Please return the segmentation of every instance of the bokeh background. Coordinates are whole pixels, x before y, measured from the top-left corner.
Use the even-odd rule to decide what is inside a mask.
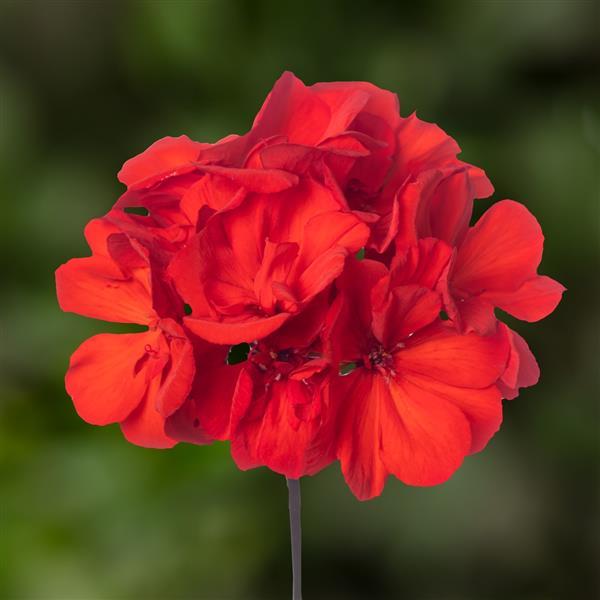
[[[88,254],[81,231],[88,220],[106,212],[122,190],[114,176],[122,163],[161,136],[185,133],[202,142],[245,131],[273,82],[287,68],[309,83],[324,80],[368,80],[399,93],[404,116],[415,110],[459,139],[464,159],[484,167],[496,185],[495,199],[510,197],[524,202],[539,218],[547,238],[542,270],[570,288],[557,312],[541,324],[516,324],[535,352],[544,371],[540,384],[506,406],[504,428],[483,453],[472,457],[446,485],[429,489],[409,488],[391,479],[382,498],[360,504],[347,490],[336,465],[303,482],[304,584],[306,600],[367,599],[592,599],[598,594],[599,410],[599,154],[600,148],[598,3],[573,0],[522,1],[352,2],[335,0],[78,2],[0,0],[0,595],[1,599],[54,600],[280,599],[290,597],[290,567],[286,487],[283,478],[265,470],[242,473],[231,463],[226,443],[204,448],[182,445],[170,451],[149,451],[124,443],[117,427],[94,428],[78,420],[62,384],[70,352],[88,335],[118,327],[59,312],[54,296],[53,270],[68,258]]]

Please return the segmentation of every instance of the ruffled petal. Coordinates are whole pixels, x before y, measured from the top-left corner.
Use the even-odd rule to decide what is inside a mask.
[[[343,378],[337,378],[333,385],[332,392],[341,413],[338,429],[337,448],[337,456],[340,461],[343,475],[349,487],[359,500],[366,500],[381,494],[389,471],[383,462],[381,454],[383,408],[388,405],[389,390],[382,382],[382,378],[363,369],[357,369]]]
[[[256,117],[249,138],[256,141],[275,135],[285,135],[291,143],[313,145],[319,142],[327,130],[331,117],[331,112],[327,104],[290,72],[284,72],[275,84]]]
[[[195,334],[205,340],[217,344],[237,344],[243,342],[250,342],[261,339],[277,330],[291,315],[287,313],[279,313],[269,317],[252,317],[242,320],[232,320],[215,321],[207,319],[188,317],[184,318],[185,325]]]
[[[124,436],[130,443],[147,448],[164,449],[173,447],[177,441],[169,437],[165,432],[165,419],[156,409],[156,398],[160,384],[160,378],[154,378],[150,384],[145,398],[138,406],[120,425]]]
[[[334,362],[359,360],[368,350],[367,346],[371,329],[372,316],[371,295],[367,292],[373,288],[389,274],[383,263],[367,259],[360,261],[351,259],[346,262],[346,267],[342,275],[336,282],[340,293],[332,305],[327,318],[323,338],[333,354]]]
[[[437,485],[447,480],[459,467],[470,450],[472,443],[470,425],[464,413],[452,403],[442,397],[414,385],[407,380],[391,380],[387,386],[382,377],[378,377],[378,386],[387,388],[387,394],[381,393],[382,402],[381,411],[381,456],[387,470],[407,485],[424,486]]]
[[[144,369],[140,368],[146,356],[146,348],[155,343],[156,335],[150,332],[135,334],[100,334],[86,340],[72,355],[65,379],[66,389],[74,402],[75,408],[82,419],[94,425],[103,425],[123,421],[140,403],[145,394],[148,382]]]
[[[405,386],[409,386],[413,389],[420,389],[419,393],[425,398],[431,395],[450,403],[461,410],[468,420],[471,430],[471,446],[468,453],[473,453],[481,451],[500,427],[502,420],[502,408],[501,395],[498,388],[494,385],[481,389],[453,386],[418,375],[405,373],[402,377]]]
[[[298,182],[298,177],[292,173],[278,169],[243,169],[210,165],[197,165],[197,171],[218,175],[242,186],[249,192],[266,193],[273,193],[285,190],[297,184]]]
[[[472,333],[461,335],[455,332],[453,328],[440,321],[419,332],[408,341],[406,347],[395,353],[395,367],[399,374],[406,372],[422,375],[447,384],[466,387],[483,388],[492,385],[504,373],[508,361],[509,345],[505,333],[499,328],[495,335],[483,336]]]
[[[155,408],[165,418],[172,414],[183,404],[190,392],[195,372],[195,364],[192,344],[186,337],[177,337],[169,340],[169,351],[170,355],[168,363],[155,399]]]
[[[189,137],[184,135],[177,137],[166,137],[157,141],[140,154],[126,161],[118,174],[118,179],[129,188],[147,187],[165,178],[191,171],[195,168],[193,163],[197,160],[202,150],[209,145],[192,141]]]
[[[392,261],[390,268],[390,285],[394,286],[414,284],[431,289],[435,289],[452,256],[452,248],[442,241],[432,238],[419,239],[417,243],[402,249],[398,249]]]
[[[440,128],[437,125],[420,120],[414,113],[408,117],[402,119],[397,132],[398,155],[396,159],[396,179],[404,180],[409,173],[417,173],[455,158],[460,151],[458,144]]]
[[[512,292],[490,292],[484,295],[488,300],[501,309],[521,320],[532,322],[538,321],[552,313],[559,303],[566,288],[556,281],[546,276],[537,276],[526,281],[516,290]]]
[[[228,346],[216,346],[197,339],[195,346],[196,373],[191,392],[182,407],[167,419],[166,432],[171,438],[196,444],[206,444],[216,439],[222,440],[229,438],[232,399],[244,363],[233,365],[227,364]]]
[[[510,344],[510,355],[508,365],[506,371],[497,385],[504,398],[511,400],[518,396],[520,388],[533,386],[538,382],[540,375],[540,369],[534,356],[526,342],[519,334],[502,324],[501,327],[503,327],[507,333]]]
[[[314,474],[333,460],[333,453],[322,453],[322,446],[317,439],[321,433],[320,412],[321,404],[320,395],[302,382],[290,379],[279,382],[275,382],[266,390],[255,389],[258,394],[264,393],[264,398],[254,398],[253,401],[265,407],[257,416],[251,412],[239,416],[236,427],[232,433],[231,452],[238,467],[244,470],[264,465],[276,472],[294,479]],[[315,445],[319,446],[320,452],[314,452]]]
[[[372,329],[376,338],[389,350],[416,332],[438,319],[441,308],[441,299],[439,294],[428,289],[412,285],[397,287],[392,289],[387,300],[383,306],[377,308],[373,313]]]
[[[468,232],[457,253],[452,282],[455,288],[473,294],[479,294],[483,292],[503,292],[516,291],[526,280],[536,277],[536,271],[542,257],[543,239],[542,231],[536,219],[522,204],[509,200],[504,200],[493,205]]]
[[[91,256],[91,257],[72,259],[56,270],[56,285],[58,301],[62,310],[93,318],[114,322],[146,324],[156,317],[153,310],[149,286],[149,281],[144,281],[143,277],[126,276],[110,258],[103,256]]]

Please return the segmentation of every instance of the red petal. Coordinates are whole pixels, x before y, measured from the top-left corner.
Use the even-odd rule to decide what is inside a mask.
[[[372,310],[370,293],[364,293],[371,289],[389,273],[382,263],[367,259],[360,261],[349,259],[346,264],[344,272],[337,282],[340,294],[333,305],[327,319],[326,332],[324,339],[330,344],[335,358],[334,362],[341,361],[352,361],[358,359],[369,350],[366,346],[371,332]]]
[[[509,362],[505,373],[502,378],[497,384],[504,398],[509,399],[517,398],[520,388],[533,386],[538,382],[540,374],[540,369],[534,356],[524,339],[518,334],[504,325],[501,325],[507,332],[511,347]]]
[[[435,289],[442,274],[449,263],[452,253],[452,248],[442,241],[431,238],[420,239],[415,245],[409,246],[403,250],[398,249],[390,268],[391,286],[414,284],[431,289]]]
[[[361,500],[366,500],[381,494],[388,472],[381,457],[382,427],[382,408],[389,393],[380,376],[365,372],[365,369],[358,369],[343,378],[337,378],[332,392],[344,413],[339,426],[337,453],[345,479],[355,496]]]
[[[158,449],[164,449],[173,447],[177,442],[168,436],[165,432],[165,420],[163,416],[158,413],[155,407],[156,401],[156,396],[160,382],[160,378],[155,378],[150,384],[145,398],[134,411],[131,415],[121,422],[121,429],[126,439],[130,442],[139,446]]]
[[[145,346],[155,344],[156,334],[149,333],[137,334],[100,334],[86,340],[72,355],[65,379],[67,392],[73,400],[76,409],[81,418],[94,425],[103,425],[122,421],[139,405],[147,389],[147,378],[144,369],[137,368],[139,361],[146,356]]]
[[[384,253],[397,235],[400,226],[401,218],[401,208],[398,200],[395,196],[392,201],[390,212],[385,212],[371,227],[371,238],[369,241],[369,247],[373,248],[378,253]]]
[[[285,282],[290,271],[293,263],[298,253],[298,244],[288,242],[274,243],[267,238],[265,243],[262,263],[254,278],[254,290],[255,296],[262,308],[268,312],[272,312],[274,310],[277,298],[274,294],[273,287],[273,283],[281,284]]]
[[[350,252],[357,252],[365,243],[369,234],[368,227],[357,218],[354,214],[337,211],[331,211],[317,215],[310,219],[306,225],[303,234],[303,245],[301,249],[301,257],[300,268],[305,268],[318,258],[323,253],[335,246],[347,249]]]
[[[414,113],[407,118],[402,119],[397,133],[398,153],[396,170],[402,180],[410,173],[417,173],[455,158],[460,151],[460,148],[455,141],[436,125],[420,120]]]
[[[500,329],[496,334],[484,337],[473,333],[461,335],[454,332],[452,328],[442,323],[437,323],[417,334],[407,343],[407,347],[397,352],[395,356],[395,365],[398,373],[408,372],[423,375],[435,380],[452,385],[477,388],[483,388],[492,385],[503,373],[507,365],[509,348],[506,336]]]
[[[463,168],[458,170],[451,172],[440,181],[428,203],[428,231],[421,233],[443,240],[452,246],[462,239],[468,228],[472,213],[475,194],[474,185],[470,178],[468,169]]]
[[[249,138],[256,141],[275,135],[285,135],[291,143],[313,145],[321,140],[327,129],[331,118],[331,112],[327,104],[290,72],[284,72],[274,86],[256,117]]]
[[[273,193],[285,190],[297,184],[298,182],[298,177],[291,173],[278,169],[242,169],[218,166],[198,165],[197,170],[204,172],[219,175],[232,181],[246,188],[248,192],[269,193]]]
[[[534,277],[542,255],[543,239],[541,228],[533,215],[522,205],[514,201],[504,200],[493,205],[468,232],[457,254],[452,283],[458,289],[475,294],[486,291],[503,292],[514,291],[525,281]]]
[[[215,439],[225,439],[229,436],[232,400],[240,372],[245,364],[230,365],[226,363],[229,347],[213,345],[197,340],[195,353],[197,368],[191,394],[180,409],[167,419],[166,432],[172,438],[197,444],[206,444]]]
[[[257,418],[249,414],[240,419],[233,433],[231,446],[232,456],[240,468],[244,470],[264,465],[277,472],[294,479],[315,473],[334,459],[330,453],[314,452],[313,447],[319,443],[316,439],[320,432],[320,420],[317,415],[321,403],[318,395],[314,396],[310,389],[300,381],[288,380],[280,382],[274,382],[265,392],[265,398],[260,401],[265,407],[264,412]],[[298,416],[296,407],[308,405],[308,416]]]
[[[127,277],[109,257],[93,256],[84,258],[72,259],[57,269],[56,274],[57,297],[62,310],[93,318],[114,322],[146,324],[156,317],[153,310],[148,281],[144,281],[140,275]]]
[[[502,421],[502,408],[501,395],[495,385],[481,389],[476,389],[454,386],[439,382],[426,377],[415,375],[404,374],[402,378],[405,386],[409,385],[415,388],[419,388],[421,394],[427,396],[431,394],[452,404],[458,408],[464,413],[470,424],[472,442],[468,453],[473,453],[481,451],[492,437],[498,430]]]
[[[310,346],[322,331],[329,308],[329,289],[320,294],[303,308],[300,312],[289,319],[275,332],[269,336],[269,342],[273,347],[282,348],[304,348]]]
[[[196,183],[189,188],[181,198],[180,209],[187,217],[192,224],[196,224],[198,221],[199,213],[202,208],[207,207],[213,211],[217,211],[232,208],[238,205],[245,196],[246,192],[239,184],[234,182],[230,179],[217,175],[206,174]]]
[[[538,321],[552,313],[560,301],[566,288],[556,281],[546,276],[536,276],[522,284],[518,289],[512,292],[491,292],[484,295],[495,305],[517,318],[530,322]]]
[[[268,317],[255,317],[237,321],[231,320],[217,321],[188,317],[184,319],[185,325],[195,334],[203,339],[216,344],[237,344],[243,342],[250,342],[261,339],[277,330],[291,315],[287,313],[281,313]]]
[[[118,174],[118,179],[129,188],[148,186],[167,177],[195,169],[193,162],[197,160],[202,149],[209,145],[195,142],[183,135],[178,137],[166,137],[157,141],[142,153],[125,162]]]
[[[186,338],[177,337],[169,340],[170,361],[155,399],[155,409],[164,417],[168,417],[183,404],[190,392],[195,371],[195,366],[192,343]]]
[[[406,484],[421,486],[437,485],[447,480],[461,464],[471,448],[471,433],[469,423],[463,412],[453,404],[442,397],[413,385],[407,380],[397,381],[391,380],[387,387],[382,377],[378,377],[380,387],[385,387],[388,391],[387,395],[382,393],[381,420],[381,451],[383,462],[388,470]]]
[[[458,299],[455,305],[458,315],[457,321],[461,332],[468,332],[473,331],[482,335],[486,335],[494,332],[496,327],[497,321],[494,312],[494,307],[485,297],[471,297],[473,298]],[[454,319],[456,318],[449,309],[448,314]]]
[[[438,293],[415,285],[393,288],[385,305],[376,309],[373,313],[372,329],[375,336],[386,348],[390,350],[414,333],[438,319],[441,308],[441,300]]]

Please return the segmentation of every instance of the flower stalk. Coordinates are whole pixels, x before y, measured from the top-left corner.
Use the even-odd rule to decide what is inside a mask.
[[[289,511],[290,523],[291,545],[292,563],[293,589],[292,600],[302,600],[301,583],[302,583],[301,566],[301,508],[300,485],[299,479],[292,479],[286,478],[289,498]]]

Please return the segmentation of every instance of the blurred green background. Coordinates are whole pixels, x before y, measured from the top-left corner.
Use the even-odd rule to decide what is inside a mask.
[[[122,163],[161,136],[185,133],[200,141],[213,141],[231,132],[244,132],[276,78],[288,68],[309,83],[325,80],[367,80],[399,93],[403,116],[417,109],[421,118],[439,123],[462,144],[463,158],[485,168],[497,188],[494,199],[509,197],[524,202],[541,221],[547,239],[543,270],[570,288],[557,312],[539,325],[517,324],[539,359],[543,372],[540,384],[506,406],[504,428],[483,453],[472,457],[446,485],[429,489],[408,488],[391,479],[382,498],[359,504],[344,485],[337,465],[303,482],[305,599],[592,599],[598,593],[599,409],[598,236],[600,124],[598,2],[574,1],[347,2],[337,1],[33,2],[0,0],[0,172],[2,207],[0,231],[0,598],[35,600],[282,599],[291,595],[286,486],[282,478],[263,469],[242,474],[231,462],[225,443],[203,448],[183,445],[169,451],[144,450],[125,443],[116,427],[93,428],[78,419],[65,392],[62,378],[71,352],[89,335],[118,328],[60,312],[55,302],[53,272],[58,264],[87,252],[81,231],[88,220],[107,211],[122,190],[115,176]]]

